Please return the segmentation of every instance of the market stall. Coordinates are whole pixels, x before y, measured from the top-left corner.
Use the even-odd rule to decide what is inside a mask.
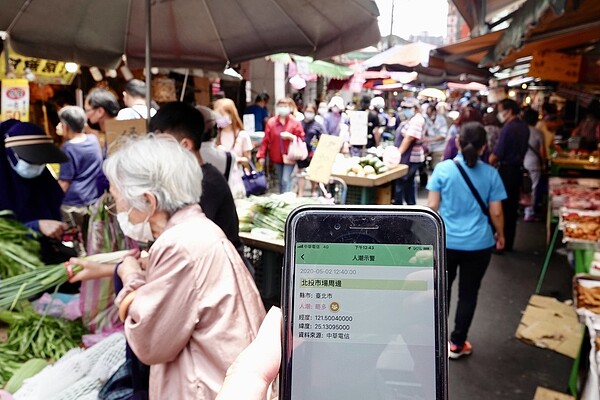
[[[376,204],[380,205],[391,204],[391,200],[393,196],[393,181],[406,175],[408,171],[408,165],[400,164],[380,174],[364,176],[360,176],[344,174],[334,174],[332,175],[344,180],[348,186],[347,204]]]

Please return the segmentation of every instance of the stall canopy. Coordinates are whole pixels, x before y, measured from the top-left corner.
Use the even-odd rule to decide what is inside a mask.
[[[162,67],[179,67],[223,69],[228,62],[235,63],[285,51],[321,59],[371,45],[381,39],[377,22],[378,8],[372,0],[250,0],[170,0],[151,2],[151,50],[153,66]],[[0,5],[0,31],[6,31],[12,48],[22,55],[77,62],[84,65],[113,68],[121,62],[122,54],[126,55],[128,64],[133,67],[143,66],[146,52],[146,35],[145,0],[1,0]]]
[[[308,73],[330,78],[343,79],[347,78],[354,74],[354,71],[349,67],[340,65],[320,60],[315,60],[311,57],[306,56],[302,56],[286,53],[279,53],[266,57],[274,62],[278,61],[287,64],[294,62],[299,65],[298,70],[306,70]]]
[[[533,53],[550,51],[581,54],[594,49],[600,38],[600,0],[529,0],[512,14],[510,26],[505,29],[494,31],[457,43],[435,49],[431,54],[429,62],[430,67],[445,69],[450,73],[464,67],[466,71],[479,68],[487,70],[491,68],[495,72],[502,68],[513,70],[515,75],[526,73]]]
[[[472,32],[472,36],[477,36],[485,33],[489,30],[493,20],[498,19],[498,15],[509,13],[513,9],[526,0],[453,0],[453,2],[469,27]]]

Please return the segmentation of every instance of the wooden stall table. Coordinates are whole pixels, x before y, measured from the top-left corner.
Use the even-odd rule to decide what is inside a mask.
[[[360,205],[375,204],[382,205],[391,204],[394,188],[392,182],[397,179],[407,174],[408,170],[408,165],[401,164],[390,169],[385,173],[363,177],[351,176],[343,174],[331,174],[345,181],[348,186],[347,204],[362,204]]]
[[[552,159],[551,160],[551,175],[555,176],[559,176],[565,172],[571,170],[584,172],[589,171],[588,174],[591,174],[592,176],[596,176],[600,175],[600,157],[595,157],[595,161],[590,161],[590,159],[584,159],[561,157],[557,157]]]
[[[255,269],[255,281],[264,303],[267,309],[272,305],[279,306],[280,298],[281,273],[283,260],[284,246],[284,239],[270,239],[253,236],[250,232],[240,232],[239,235],[245,247],[244,253],[253,265]]]

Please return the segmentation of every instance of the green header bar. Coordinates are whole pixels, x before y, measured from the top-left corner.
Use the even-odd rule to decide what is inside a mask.
[[[295,264],[324,265],[371,266],[423,267],[433,268],[433,246],[429,245],[380,244],[322,243],[297,243],[295,249]]]
[[[300,281],[300,287],[305,289],[307,288],[330,289],[343,289],[376,290],[389,290],[412,291],[427,291],[427,281],[421,280],[388,280],[366,279],[336,279],[302,278]]]

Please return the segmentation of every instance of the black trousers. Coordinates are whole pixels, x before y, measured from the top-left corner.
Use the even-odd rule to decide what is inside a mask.
[[[455,318],[455,325],[450,337],[450,341],[458,345],[462,346],[467,338],[468,332],[473,318],[477,303],[478,293],[481,283],[490,261],[491,257],[491,248],[474,251],[466,251],[447,249],[447,271],[448,275],[447,298],[448,308],[450,303],[452,283],[459,274],[458,289],[458,300]]]
[[[504,217],[505,251],[512,251],[515,238],[518,215],[520,193],[520,189],[522,178],[521,168],[519,166],[501,165],[498,170],[506,191],[507,193],[507,198],[502,202]]]

